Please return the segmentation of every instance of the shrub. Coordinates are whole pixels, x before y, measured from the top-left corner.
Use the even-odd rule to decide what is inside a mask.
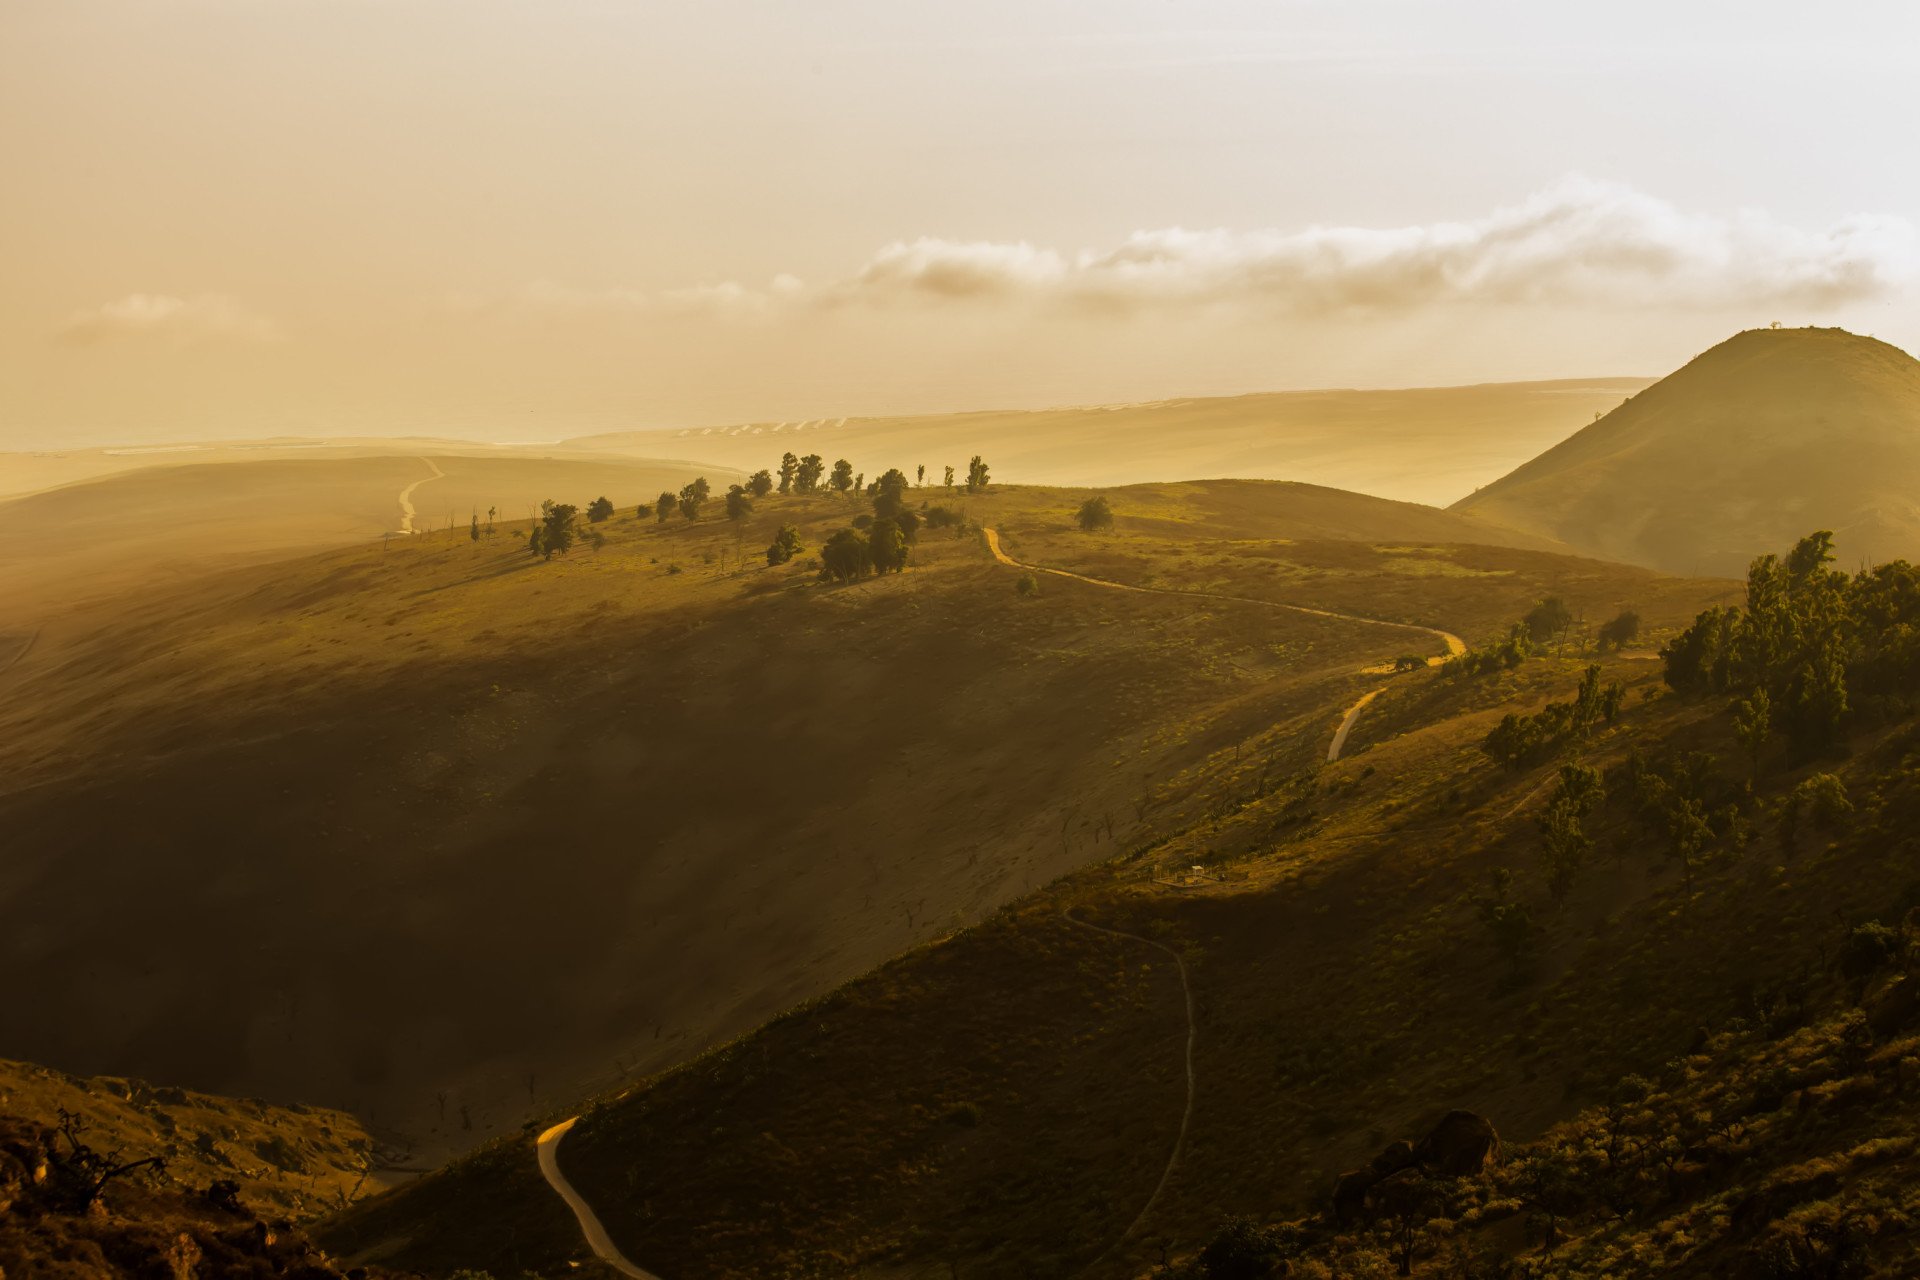
[[[1076,515],[1077,526],[1083,531],[1091,532],[1111,528],[1115,521],[1107,498],[1103,495],[1096,495],[1082,504]]]
[[[1023,573],[1016,582],[1015,587],[1017,594],[1022,597],[1029,597],[1037,595],[1039,591],[1039,585],[1035,576],[1031,573]]]

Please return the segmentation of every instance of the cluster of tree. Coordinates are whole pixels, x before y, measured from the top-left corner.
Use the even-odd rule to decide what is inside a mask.
[[[1590,664],[1573,699],[1563,702],[1551,702],[1540,711],[1527,716],[1509,712],[1483,741],[1483,749],[1506,768],[1515,770],[1545,758],[1572,740],[1585,737],[1602,721],[1610,726],[1616,720],[1625,696],[1625,686],[1617,681],[1601,686],[1601,667]]]
[[[1449,677],[1463,678],[1516,669],[1534,652],[1528,625],[1524,622],[1514,623],[1504,640],[1496,644],[1468,650],[1445,664]]]
[[[1495,644],[1473,649],[1446,663],[1449,676],[1468,677],[1513,670],[1537,652],[1543,651],[1550,645],[1562,653],[1581,623],[1562,599],[1552,595],[1541,600]],[[1603,654],[1609,647],[1620,649],[1631,643],[1639,634],[1640,617],[1633,609],[1625,609],[1597,630],[1595,650]]]
[[[544,560],[551,560],[553,554],[568,554],[575,541],[578,510],[574,504],[561,504],[549,499],[542,502],[540,520],[534,524],[529,536],[528,549],[531,554]]]
[[[903,571],[909,559],[911,547],[917,539],[919,521],[912,511],[901,510],[895,517],[877,516],[866,522],[865,528],[851,527],[837,531],[823,546],[821,552],[821,581],[850,582],[875,574]]]
[[[1887,716],[1910,713],[1920,682],[1920,571],[1904,560],[1850,574],[1832,569],[1831,532],[1818,531],[1801,540],[1783,559],[1769,554],[1753,561],[1748,572],[1745,606],[1716,607],[1701,613],[1687,630],[1662,649],[1666,684],[1678,691],[1732,695],[1738,700],[1737,723],[1757,769],[1773,734],[1783,734],[1794,759],[1803,761],[1835,746],[1863,710]]]

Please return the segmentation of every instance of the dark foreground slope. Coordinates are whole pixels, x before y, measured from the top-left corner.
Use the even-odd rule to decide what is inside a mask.
[[[1920,555],[1920,361],[1885,343],[1834,328],[1745,331],[1702,355],[1547,452],[1457,503],[1454,510],[1551,537],[1593,555],[1687,573],[1738,573],[1750,558],[1817,528],[1834,529],[1841,557],[1849,563]]]
[[[1053,585],[1026,599],[973,532],[927,528],[906,574],[839,588],[822,585],[805,562],[865,501],[774,498],[745,520],[614,517],[568,556],[543,564],[523,550],[524,526],[472,543],[464,530],[154,589],[69,621],[0,676],[0,827],[9,845],[0,888],[0,956],[37,979],[0,1005],[0,1034],[13,1052],[71,1070],[128,1072],[207,1088],[348,1107],[439,1152],[472,1145],[553,1101],[679,1061],[1127,842],[1151,841],[1204,798],[1195,774],[1178,804],[1139,809],[1141,785],[1195,771],[1258,725],[1286,725],[1303,756],[1321,752],[1361,673],[1432,637],[1258,606]],[[1449,540],[1480,532],[1450,513],[1294,486],[1211,483],[1116,492],[1122,527],[1108,539],[1070,531],[1081,492],[1009,489],[974,499],[930,489],[919,498],[1005,525],[1015,546],[1153,549],[1169,579],[1221,556],[1260,550],[1262,591],[1472,633],[1589,562],[1489,548],[1459,554],[1512,558],[1458,591]],[[783,522],[797,524],[807,552],[773,568],[761,553]],[[1313,561],[1335,544],[1355,547],[1353,564]]]

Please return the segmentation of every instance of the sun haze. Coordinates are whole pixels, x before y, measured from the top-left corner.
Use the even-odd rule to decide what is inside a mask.
[[[1920,322],[1920,8],[1888,3],[1458,0],[0,0],[0,1098],[0,1279],[594,1280],[1473,1280],[1920,1276]]]
[[[1917,95],[1905,58],[1920,17],[1889,4],[1611,5],[1602,21],[1565,7],[1495,3],[991,3],[956,6],[727,0],[704,5],[310,0],[22,0],[0,13],[0,154],[14,178],[0,213],[0,449],[211,437],[409,433],[519,441],[654,426],[1114,402],[1255,391],[1659,374],[1731,332],[1775,321],[1838,323],[1911,347],[1920,333],[1911,286],[1920,177],[1897,163]]]

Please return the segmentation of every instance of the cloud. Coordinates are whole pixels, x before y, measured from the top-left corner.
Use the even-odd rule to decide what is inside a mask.
[[[117,339],[157,339],[183,346],[215,341],[266,342],[277,340],[280,334],[273,322],[226,295],[207,294],[184,298],[175,295],[134,293],[75,314],[56,333],[61,340],[87,345]]]
[[[1294,230],[1143,230],[1112,247],[1069,254],[1032,244],[926,238],[889,244],[823,298],[838,303],[952,302],[1025,298],[1120,311],[1235,302],[1302,312],[1402,310],[1451,303],[1595,303],[1702,307],[1772,303],[1830,306],[1891,292],[1911,282],[1920,268],[1920,236],[1911,222],[1895,217],[1857,216],[1816,232],[1795,228],[1756,211],[1726,216],[1689,212],[1623,185],[1572,176],[1520,203],[1472,220],[1388,228],[1317,226]]]
[[[582,290],[541,282],[522,292],[518,304],[549,312],[678,317],[696,315],[763,320],[797,309],[846,308],[1039,306],[1118,314],[1229,306],[1265,313],[1384,315],[1452,305],[1596,305],[1635,308],[1750,308],[1779,305],[1818,311],[1895,292],[1920,279],[1920,230],[1902,217],[1858,215],[1818,230],[1800,229],[1756,210],[1723,215],[1689,211],[1627,186],[1575,175],[1479,218],[1395,227],[1327,226],[1255,230],[1169,228],[1137,231],[1114,246],[1067,251],[1034,243],[925,237],[888,243],[844,278],[814,287],[783,274],[762,289],[729,282],[662,291]]]

